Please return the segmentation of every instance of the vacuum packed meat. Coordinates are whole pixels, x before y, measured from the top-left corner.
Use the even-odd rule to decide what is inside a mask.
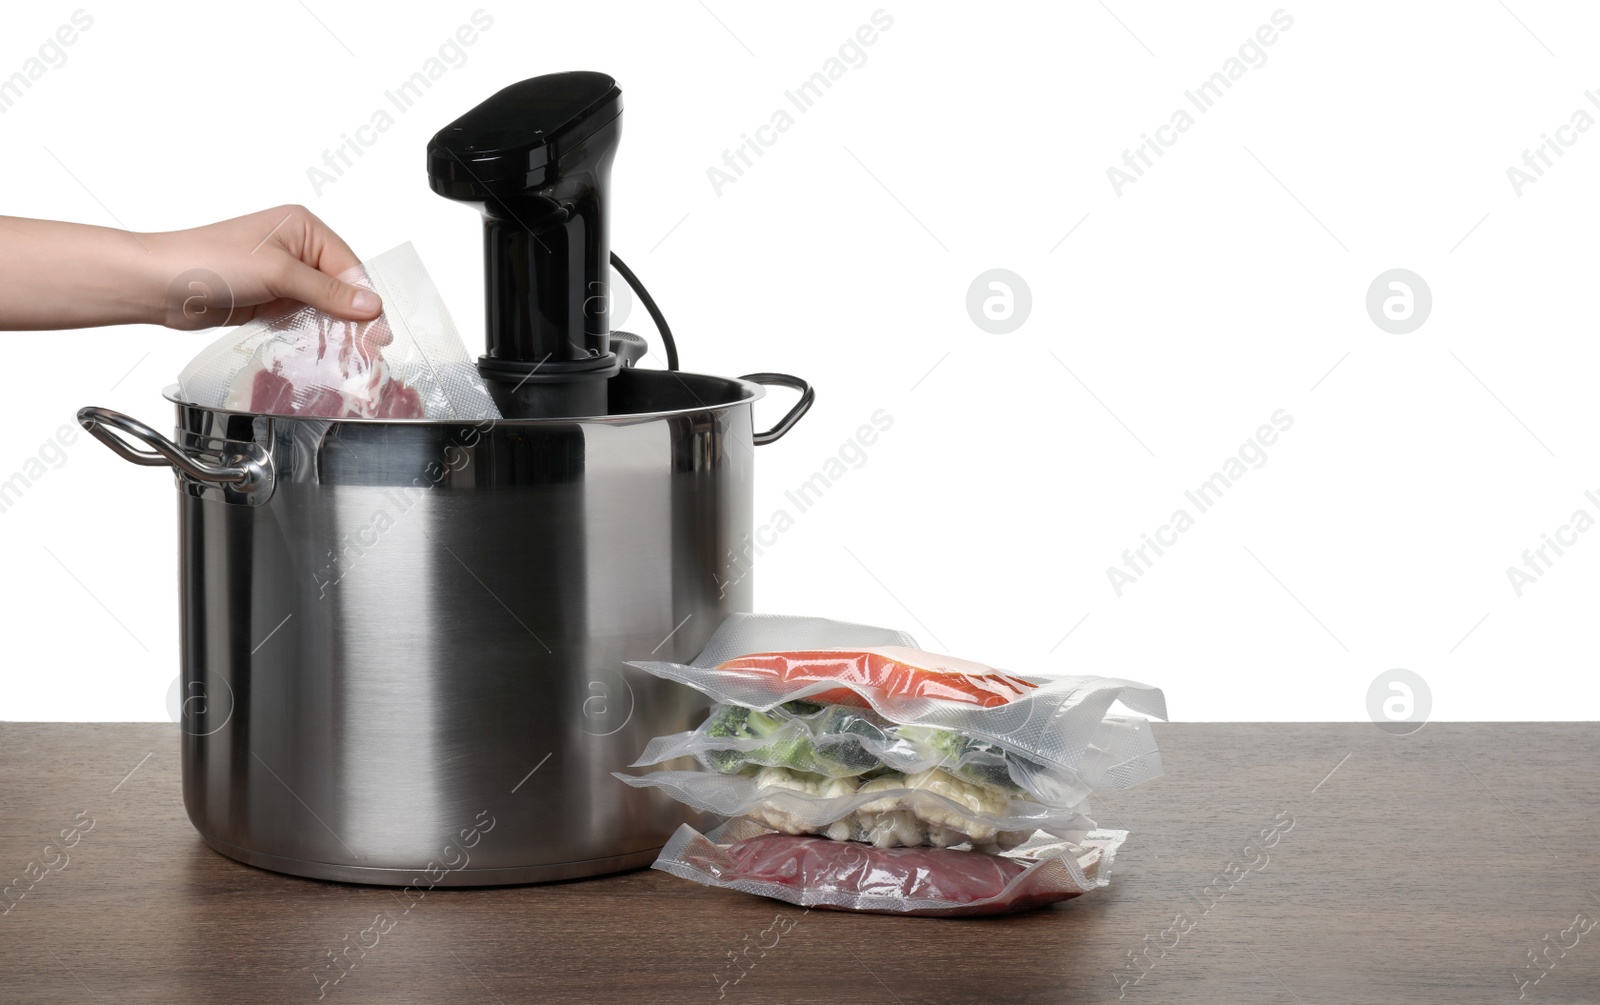
[[[383,317],[371,322],[351,322],[316,313],[308,326],[284,333],[280,338],[263,342],[235,381],[224,407],[248,412],[340,418],[387,419],[419,419],[425,416],[419,392],[393,374],[382,352],[394,339]]]
[[[672,838],[653,867],[708,886],[737,890],[812,908],[921,916],[997,915],[1027,910],[1070,899],[1105,884],[1104,872],[1124,832],[1097,832],[1081,846],[1055,846],[1036,856],[1007,856],[933,848],[879,848],[815,837],[763,834],[722,845],[685,824]]]
[[[501,417],[426,270],[411,244],[405,244],[341,274],[339,280],[376,292],[384,305],[382,315],[368,322],[339,319],[307,305],[258,317],[228,332],[195,356],[179,375],[178,398],[190,404],[256,414],[348,420],[493,420]]]
[[[1078,895],[1074,892],[1018,898],[1006,903],[994,903],[1009,883],[1027,869],[1026,863],[998,856],[933,848],[880,849],[821,838],[773,834],[750,839],[730,847],[727,853],[743,877],[803,890],[843,892],[871,898],[892,898],[910,901],[940,900],[955,903],[991,902],[995,913],[1019,910]]]
[[[806,696],[820,704],[868,705],[864,698],[878,694],[929,698],[984,707],[1002,706],[1029,692],[1036,684],[975,662],[904,647],[890,646],[859,649],[832,649],[754,653],[726,661],[716,668],[720,671],[769,676],[786,683],[836,681],[847,686]]]

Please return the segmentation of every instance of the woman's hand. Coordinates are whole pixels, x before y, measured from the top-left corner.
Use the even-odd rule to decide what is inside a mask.
[[[243,323],[258,315],[308,304],[324,312],[348,320],[370,320],[380,313],[382,304],[377,294],[334,278],[360,264],[355,254],[327,225],[302,206],[289,205],[189,230],[147,235],[145,239],[157,260],[164,262],[171,275],[163,304],[166,316],[159,322],[173,328],[190,329]],[[222,289],[209,288],[206,281],[220,277]]]
[[[353,252],[328,226],[302,206],[288,205],[189,230],[145,234],[51,221],[0,217],[0,330],[44,330],[150,322],[184,330],[244,323],[256,316],[304,304],[348,320],[371,320],[383,310],[378,295],[335,278],[360,263]]]

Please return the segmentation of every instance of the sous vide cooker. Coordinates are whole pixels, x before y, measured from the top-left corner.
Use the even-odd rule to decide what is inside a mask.
[[[174,469],[178,500],[183,794],[189,817],[209,846],[251,865],[319,879],[434,888],[568,879],[646,866],[687,814],[682,806],[612,779],[652,737],[692,728],[705,704],[692,690],[626,667],[625,660],[691,660],[726,616],[752,607],[747,564],[757,446],[778,439],[812,404],[807,383],[779,373],[730,378],[679,372],[671,337],[647,293],[637,290],[667,341],[668,370],[638,368],[644,340],[610,330],[608,272],[608,246],[609,172],[621,130],[621,92],[608,75],[583,72],[541,76],[507,87],[441,130],[428,146],[428,179],[436,194],[477,207],[483,219],[487,344],[478,368],[504,419],[477,421],[327,419],[191,405],[168,388],[178,419],[171,439],[131,417],[96,406],[79,411],[83,426],[127,461]],[[755,431],[751,410],[766,383],[799,389],[801,397],[772,430]]]

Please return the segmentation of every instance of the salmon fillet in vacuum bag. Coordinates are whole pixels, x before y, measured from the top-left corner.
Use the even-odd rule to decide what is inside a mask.
[[[232,330],[200,353],[179,376],[179,396],[188,403],[242,412],[338,419],[435,419],[480,420],[500,417],[438,293],[413,247],[408,242],[340,275],[339,279],[376,292],[383,299],[384,312],[371,322],[344,321],[308,306],[255,320]]]
[[[1002,706],[1026,694],[1036,684],[975,662],[901,646],[768,652],[745,655],[721,663],[716,670],[768,676],[787,684],[807,684],[817,681],[835,681],[847,687],[808,694],[809,700],[821,704],[852,704],[869,708],[868,696],[893,694],[903,697],[921,697],[986,707]]]

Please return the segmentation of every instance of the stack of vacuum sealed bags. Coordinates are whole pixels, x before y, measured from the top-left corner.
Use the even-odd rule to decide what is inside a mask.
[[[685,805],[729,819],[707,835],[681,826],[654,867],[703,884],[758,894],[808,907],[917,915],[1004,914],[1065,900],[1108,883],[1114,854],[1128,832],[1097,828],[1087,801],[1093,789],[1123,789],[1161,774],[1159,756],[1146,718],[1109,714],[1115,701],[1136,712],[1165,718],[1164,695],[1156,688],[1114,678],[1019,676],[961,659],[924,652],[905,633],[812,618],[734,614],[690,665],[639,661],[634,667],[697,688],[716,702],[698,729],[652,740],[633,767],[692,758],[700,768],[616,776],[634,787],[657,787]]]

